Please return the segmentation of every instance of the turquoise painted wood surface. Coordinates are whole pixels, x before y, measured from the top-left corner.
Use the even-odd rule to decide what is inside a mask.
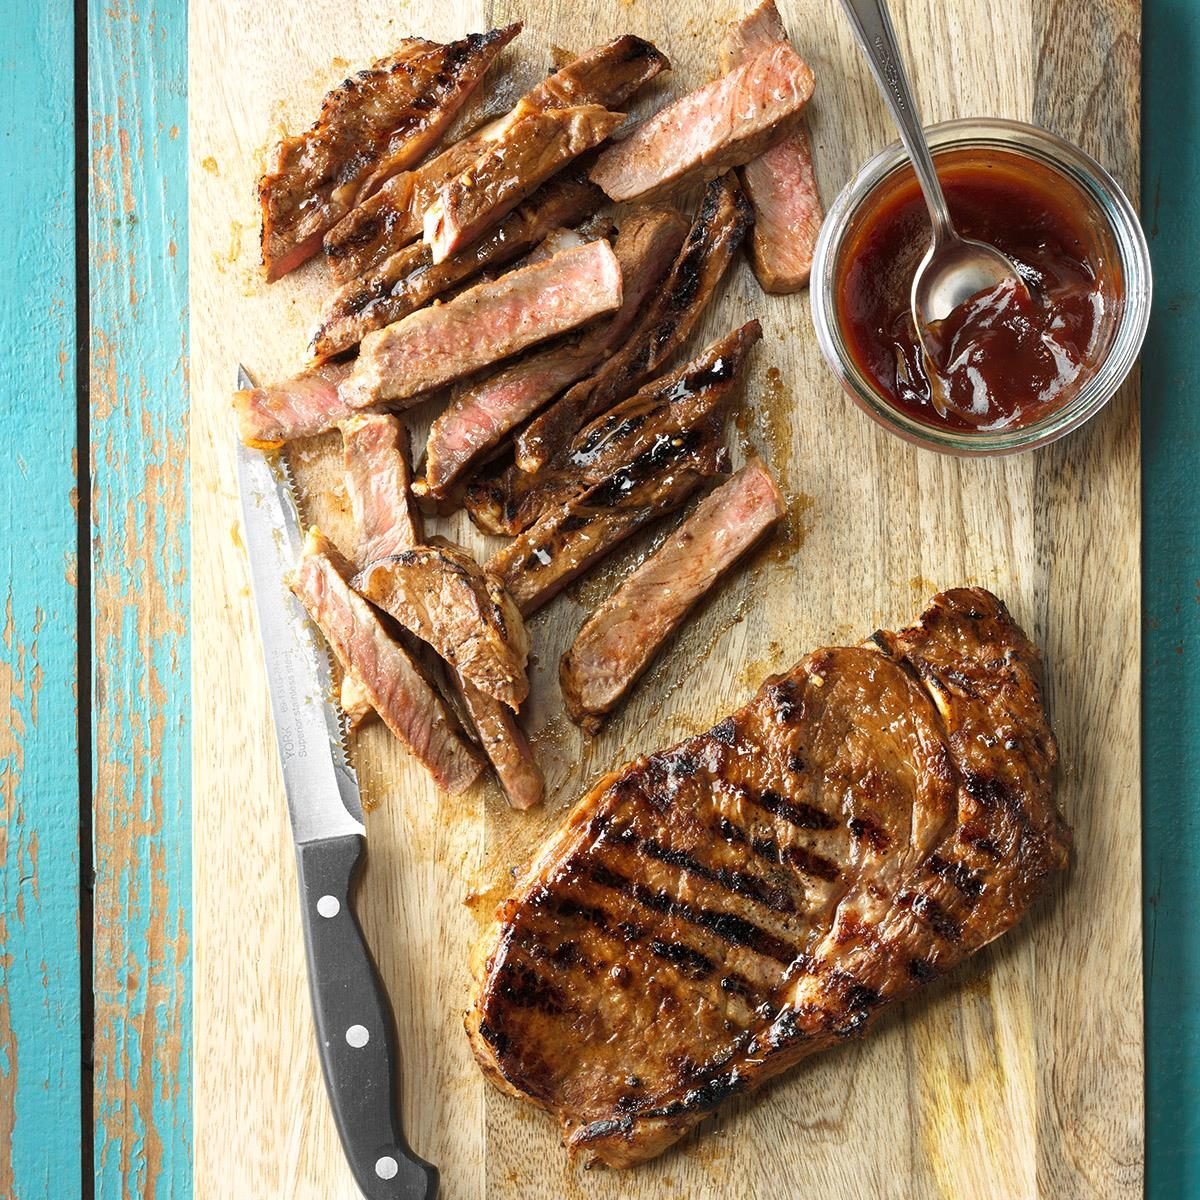
[[[95,1167],[97,1196],[190,1195],[187,961],[189,866],[186,721],[186,436],[185,21],[181,2],[91,7],[92,487],[96,669],[95,852],[97,866]],[[74,1196],[81,1166],[79,847],[76,725],[74,188],[72,165],[73,5],[15,6],[0,29],[0,132],[11,166],[0,179],[8,237],[0,265],[0,324],[6,351],[0,398],[0,500],[8,517],[0,543],[5,598],[0,674],[0,1196],[21,1199]],[[1200,455],[1200,380],[1197,197],[1200,193],[1199,96],[1200,8],[1189,0],[1145,0],[1145,208],[1159,295],[1144,367],[1145,788],[1148,1194],[1153,1200],[1200,1195],[1200,950],[1193,914],[1200,910],[1200,491],[1194,482]]]
[[[90,0],[88,10],[91,326],[91,460],[94,693],[93,721],[94,809],[95,1196],[101,1200],[178,1198],[190,1194],[190,1011],[189,956],[190,837],[188,709],[190,678],[188,647],[186,212],[186,5],[184,0]]]
[[[1145,9],[1143,210],[1155,268],[1155,310],[1143,360],[1143,603],[1144,617],[1143,744],[1148,1196],[1153,1200],[1200,1197],[1200,876],[1200,340],[1200,286],[1197,274],[1200,252],[1200,8],[1193,0],[1149,0]]]
[[[25,1200],[74,1195],[80,1176],[81,1060],[79,928],[79,789],[76,726],[76,399],[72,46],[73,8],[61,0],[54,3],[11,6],[0,23],[0,143],[7,159],[0,177],[0,213],[4,214],[4,248],[0,252],[0,328],[4,357],[0,377],[0,513],[0,586],[4,590],[0,663],[0,1197]]]

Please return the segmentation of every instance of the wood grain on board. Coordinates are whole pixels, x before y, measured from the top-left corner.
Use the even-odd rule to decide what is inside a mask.
[[[1112,1197],[1140,1195],[1142,1135],[1138,721],[1139,689],[1139,497],[1136,386],[1131,382],[1097,421],[1049,450],[1005,460],[961,462],[913,449],[873,425],[845,399],[818,357],[806,297],[764,297],[741,262],[694,343],[758,315],[764,325],[733,446],[763,452],[790,496],[790,528],[728,580],[681,633],[600,737],[587,741],[560,714],[555,664],[579,624],[653,533],[533,618],[534,692],[528,719],[549,775],[545,809],[512,814],[493,786],[454,800],[438,795],[377,726],[356,747],[369,813],[370,865],[358,903],[397,1010],[404,1063],[404,1120],[415,1149],[441,1166],[447,1200],[613,1197],[698,1198],[809,1194],[852,1197]],[[999,593],[1046,651],[1050,701],[1063,752],[1059,800],[1077,835],[1074,871],[1024,925],[858,1043],[811,1061],[760,1095],[732,1104],[664,1158],[631,1173],[584,1172],[565,1161],[553,1121],[484,1084],[460,1028],[469,993],[469,952],[518,868],[594,776],[635,755],[705,728],[810,649],[909,620],[936,588],[977,582]],[[229,397],[238,360],[265,379],[298,367],[329,278],[315,265],[268,289],[258,274],[254,186],[269,141],[310,121],[328,86],[411,32],[441,40],[520,17],[527,22],[499,91],[508,100],[549,65],[553,45],[577,50],[627,30],[655,39],[676,66],[658,92],[690,88],[714,74],[716,37],[738,6],[605,0],[358,6],[199,0],[192,4],[190,105],[195,937],[196,1195],[355,1198],[327,1109],[313,1043],[290,845],[238,522]],[[908,0],[893,7],[927,120],[986,114],[1038,120],[1098,153],[1132,192],[1138,179],[1138,7],[1134,4]],[[819,78],[810,114],[820,183],[826,201],[894,133],[835,6],[818,0],[780,0],[786,24]],[[331,438],[300,447],[294,457],[309,515],[337,540],[348,532]],[[484,547],[461,517],[442,529]]]

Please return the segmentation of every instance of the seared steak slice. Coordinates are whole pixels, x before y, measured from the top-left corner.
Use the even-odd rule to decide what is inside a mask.
[[[546,109],[587,104],[599,104],[610,109],[620,108],[645,84],[671,66],[668,59],[653,43],[634,35],[626,34],[588,50],[548,75],[524,96],[529,103]]]
[[[487,237],[435,266],[429,246],[418,242],[403,248],[362,277],[343,286],[334,295],[312,340],[313,355],[323,359],[355,346],[367,333],[394,323],[481,271],[502,266],[529,252],[557,227],[576,224],[588,216],[602,199],[597,189],[581,178],[554,179],[504,219]]]
[[[813,91],[813,76],[810,69],[788,44],[776,44],[754,55],[722,77],[666,106],[635,128],[629,136],[602,153],[592,169],[591,177],[613,201],[648,199],[713,178],[758,156],[797,120]]]
[[[354,561],[361,565],[411,549],[422,541],[418,520],[408,501],[411,476],[409,462],[409,438],[407,428],[393,415],[356,413],[341,424],[346,485],[359,542]]]
[[[562,692],[570,718],[591,733],[597,733],[606,715],[616,707],[694,606],[733,563],[745,553],[786,511],[781,494],[765,466],[755,459],[725,483],[709,494],[646,560],[624,579],[614,593],[586,621],[559,665]]]
[[[528,740],[518,723],[515,715],[506,705],[481,691],[460,674],[458,678],[460,690],[484,751],[494,767],[497,777],[513,809],[526,810],[539,804],[544,798],[544,778]]]
[[[439,498],[446,496],[465,471],[550,399],[592,369],[626,337],[647,297],[661,280],[684,237],[687,222],[675,209],[659,208],[632,213],[624,219],[613,246],[621,270],[623,299],[620,309],[608,320],[574,337],[528,355],[478,383],[468,385],[456,394],[445,412],[432,423],[426,449],[424,480],[417,483],[419,492]]]
[[[665,57],[649,42],[627,35],[587,52],[547,77],[527,93],[511,111],[415,170],[390,179],[377,193],[347,216],[325,239],[325,249],[336,277],[343,281],[358,276],[422,234],[423,212],[443,184],[461,174],[494,143],[503,140],[515,116],[531,108],[546,110],[594,104],[618,110],[639,87],[670,65]]]
[[[503,138],[493,143],[462,174],[443,184],[423,215],[423,238],[436,265],[484,234],[544,182],[574,159],[605,141],[624,119],[624,114],[610,112],[597,104],[544,111],[532,107],[515,116]]]
[[[474,1051],[490,1079],[557,1116],[569,1151],[621,1167],[662,1152],[731,1094],[746,1094],[804,1057],[866,1031],[888,1006],[913,994],[1014,925],[1068,862],[1070,835],[1050,795],[1057,748],[1040,699],[1038,653],[997,598],[977,588],[939,594],[914,627],[861,646],[817,650],[786,675],[770,678],[750,703],[709,731],[607,776],[583,799],[498,913],[499,927],[467,1025]]]
[[[455,795],[474,783],[483,766],[462,737],[449,711],[401,646],[387,634],[371,607],[349,587],[341,572],[345,567],[335,549],[315,530],[309,530],[302,558],[289,584],[325,638],[346,674],[355,678],[370,705],[378,712],[387,727],[443,788]]]
[[[320,248],[322,236],[352,208],[363,181],[385,161],[390,172],[405,169],[423,157],[438,140],[500,52],[521,30],[520,23],[445,45],[412,38],[394,53],[348,79],[326,96],[318,122],[304,134],[281,141],[259,186],[262,215],[262,258],[271,282],[297,267]]]
[[[747,162],[740,172],[743,185],[754,207],[755,221],[751,244],[753,269],[760,284],[767,293],[786,294],[801,290],[808,283],[815,246],[824,214],[815,179],[810,140],[803,115],[792,129],[757,158]],[[721,69],[728,72],[764,48],[788,41],[774,0],[763,0],[751,13],[728,29],[720,51]]]
[[[517,438],[516,461],[521,470],[532,472],[553,461],[583,425],[632,393],[664,365],[691,334],[751,225],[750,205],[732,175],[709,184],[696,216],[669,276],[619,351],[594,375],[577,383]]]
[[[367,565],[352,581],[356,590],[437,651],[440,656],[478,689],[516,710],[529,692],[526,671],[529,641],[520,613],[494,573],[481,568],[466,550],[446,543],[413,549]]]
[[[748,351],[761,338],[761,325],[754,320],[711,345],[685,366],[644,386],[640,391],[585,427],[573,438],[554,465],[530,474],[512,468],[495,478],[477,480],[466,492],[465,503],[475,523],[486,532],[514,535],[529,527],[541,514],[612,478],[615,473],[649,450],[665,453],[661,445],[685,431],[707,425],[719,431],[725,405],[735,390],[740,370]]]
[[[275,449],[288,441],[321,433],[332,428],[355,411],[339,394],[339,386],[350,376],[350,364],[327,363],[278,384],[235,392],[233,402],[241,439],[247,445],[266,450]]]
[[[341,387],[341,397],[356,409],[386,402],[415,402],[416,397],[508,357],[537,342],[560,335],[620,306],[622,297],[620,267],[608,243],[600,240],[479,284],[443,304],[420,310],[364,339],[351,376]]]
[[[682,505],[705,478],[728,470],[728,455],[707,422],[650,446],[606,480],[584,492],[578,498],[543,512],[536,522],[492,556],[488,567],[498,574],[524,616],[530,615],[631,535],[656,518]]]

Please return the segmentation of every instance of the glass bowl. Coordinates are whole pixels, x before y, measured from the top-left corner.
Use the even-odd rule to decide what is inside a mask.
[[[1038,127],[1001,119],[970,119],[942,123],[925,129],[934,157],[952,150],[1023,155],[1060,175],[1094,211],[1116,258],[1114,276],[1121,282],[1106,351],[1092,373],[1064,403],[1030,424],[995,431],[953,430],[926,423],[898,410],[856,363],[840,327],[837,288],[843,248],[860,221],[899,172],[912,173],[907,154],[897,141],[870,159],[840,193],[826,215],[815,251],[811,282],[811,301],[817,337],[822,353],[847,392],[868,415],[889,430],[924,448],[962,456],[1007,454],[1040,446],[1062,437],[1095,415],[1113,396],[1134,365],[1146,331],[1151,303],[1151,268],[1146,240],[1134,209],[1114,179],[1099,164],[1079,148]]]

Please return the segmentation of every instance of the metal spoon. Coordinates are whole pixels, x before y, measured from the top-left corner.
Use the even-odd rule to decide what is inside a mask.
[[[912,285],[910,302],[913,319],[927,361],[935,366],[930,378],[935,406],[945,416],[937,367],[935,327],[968,299],[1004,284],[1012,287],[1023,300],[1030,298],[1028,288],[1013,262],[993,245],[961,236],[954,227],[912,95],[885,0],[841,0],[858,43],[889,106],[923,192],[932,222],[932,242],[917,268]]]

